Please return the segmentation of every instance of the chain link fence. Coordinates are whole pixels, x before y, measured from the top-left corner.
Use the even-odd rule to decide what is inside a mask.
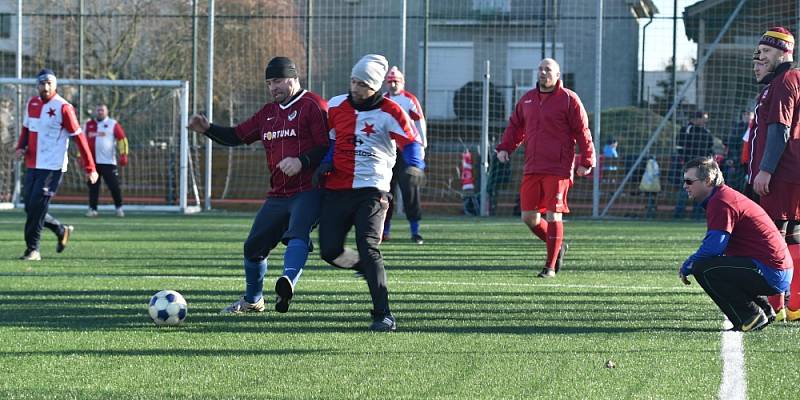
[[[763,30],[780,24],[797,33],[799,7],[797,1],[698,1],[680,9],[676,16],[685,27],[676,40],[697,46],[695,57],[643,68],[645,60],[672,55],[671,12],[666,15],[649,0],[604,0],[600,31],[596,3],[578,0],[389,0],[227,0],[215,2],[213,26],[213,121],[226,126],[242,122],[270,100],[264,81],[264,66],[273,56],[288,56],[297,63],[303,86],[327,98],[347,92],[352,65],[365,53],[381,53],[406,74],[406,89],[419,97],[428,121],[427,183],[421,194],[426,214],[469,214],[461,177],[464,153],[470,151],[476,178],[486,181],[490,214],[508,216],[518,211],[518,191],[523,163],[522,150],[517,151],[508,165],[495,162],[492,149],[501,137],[516,101],[536,84],[537,65],[542,58],[553,57],[561,64],[564,85],[578,93],[593,122],[600,110],[601,130],[594,129],[599,179],[576,178],[568,200],[573,214],[662,219],[691,215],[677,212],[681,205],[680,167],[691,152],[685,147],[700,146],[699,153],[716,156],[725,167],[728,181],[740,188],[745,173],[739,156],[744,121],[758,91],[749,59]],[[209,1],[102,0],[25,0],[19,20],[16,1],[0,1],[0,76],[17,76],[17,26],[22,25],[21,77],[31,77],[43,67],[52,68],[60,78],[167,80],[190,81],[194,112],[208,112]],[[269,189],[269,175],[261,146],[229,148],[213,146],[210,190],[213,207],[256,207]],[[130,93],[93,93],[85,87],[70,87],[60,93],[77,107],[82,120],[90,118],[96,102],[103,100],[128,133],[132,152],[149,143],[147,119]],[[4,87],[0,101],[0,202],[9,201],[14,189],[14,165],[11,156],[22,116],[20,108],[32,93]],[[490,62],[489,105],[489,164],[481,166],[482,96],[486,60]],[[206,192],[206,139],[196,136],[192,143],[192,176],[200,194]],[[707,113],[708,138],[681,137],[681,130],[699,109]],[[85,190],[79,179],[69,179],[60,194],[81,197]],[[674,94],[691,79],[686,95],[674,108]],[[657,166],[657,185],[653,185],[646,166]],[[593,209],[593,196],[599,196],[599,209]],[[597,49],[597,35],[602,35],[603,47]],[[704,55],[709,55],[706,65],[697,65]]]

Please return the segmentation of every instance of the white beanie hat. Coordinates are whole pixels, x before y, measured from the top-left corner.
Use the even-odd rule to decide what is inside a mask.
[[[381,89],[386,74],[388,69],[388,61],[384,56],[375,54],[369,54],[362,57],[354,66],[351,73],[351,77],[364,82],[373,90],[378,91]]]

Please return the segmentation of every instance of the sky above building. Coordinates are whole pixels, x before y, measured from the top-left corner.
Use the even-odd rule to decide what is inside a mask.
[[[644,58],[644,69],[648,71],[663,70],[672,56],[672,49],[674,0],[652,0],[659,12],[647,28],[643,43],[645,47]],[[689,40],[686,36],[682,19],[684,9],[689,6],[698,2],[700,0],[678,0],[676,47],[676,56],[679,66],[684,65],[688,68],[691,64],[691,59],[697,57],[697,47],[695,43]],[[648,19],[643,19],[639,21],[642,27],[647,23]],[[641,61],[641,47],[640,48],[640,63]],[[640,46],[643,44],[640,39]]]

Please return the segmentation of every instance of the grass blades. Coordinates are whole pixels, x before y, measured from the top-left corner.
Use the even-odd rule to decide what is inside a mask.
[[[396,334],[368,333],[370,301],[366,285],[347,272],[327,266],[312,252],[288,314],[272,312],[273,284],[281,272],[283,245],[271,254],[265,289],[269,312],[253,315],[219,315],[219,311],[242,295],[244,282],[240,249],[252,222],[252,214],[214,212],[188,216],[131,213],[124,219],[103,216],[90,220],[77,213],[55,211],[59,219],[77,227],[65,253],[55,254],[55,235],[44,231],[41,262],[22,262],[24,213],[17,211],[0,212],[0,399],[224,399],[247,398],[282,399],[534,399],[695,399],[716,398],[721,380],[720,331],[722,316],[696,283],[686,288],[677,279],[677,268],[704,236],[703,223],[569,220],[564,229],[570,248],[561,274],[549,281],[535,278],[544,262],[545,247],[516,219],[433,218],[422,221],[423,246],[410,243],[403,219],[395,219],[393,240],[381,245],[387,266],[391,305],[399,324]],[[753,398],[795,398],[797,390],[778,381],[793,382],[800,324],[789,323],[744,335],[748,395]],[[159,329],[148,320],[146,304],[150,296],[161,289],[179,290],[187,300],[190,312],[183,326]]]

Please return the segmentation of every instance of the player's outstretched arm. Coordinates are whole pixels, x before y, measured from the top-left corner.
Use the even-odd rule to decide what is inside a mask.
[[[187,127],[196,132],[203,134],[219,144],[227,146],[237,146],[244,143],[236,134],[235,128],[231,127],[225,127],[211,124],[204,115],[195,114],[191,117]]]

